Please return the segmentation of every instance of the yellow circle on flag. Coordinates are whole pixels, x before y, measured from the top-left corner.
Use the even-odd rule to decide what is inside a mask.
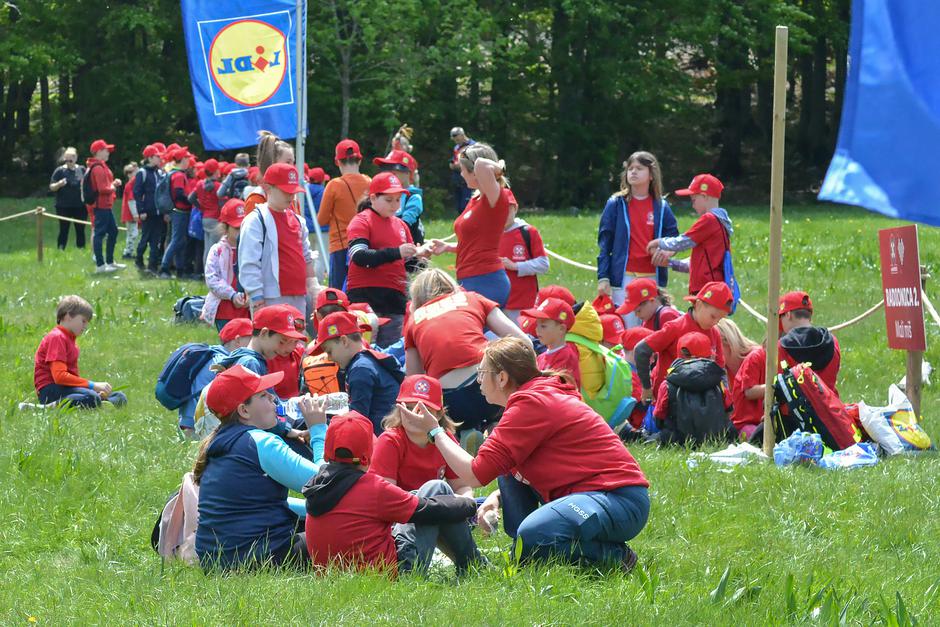
[[[258,106],[273,97],[280,87],[286,75],[287,67],[286,37],[281,31],[268,23],[252,19],[247,19],[234,22],[224,27],[215,37],[209,51],[210,72],[215,83],[226,96],[244,106]]]

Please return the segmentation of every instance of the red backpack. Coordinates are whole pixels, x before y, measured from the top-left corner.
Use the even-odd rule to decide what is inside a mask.
[[[796,430],[818,433],[827,447],[833,450],[843,450],[861,440],[853,420],[845,405],[838,397],[807,364],[798,364],[779,373],[774,382],[776,403],[774,414],[775,435],[779,441],[787,437]]]

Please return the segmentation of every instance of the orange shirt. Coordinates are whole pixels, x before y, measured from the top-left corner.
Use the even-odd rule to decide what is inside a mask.
[[[368,188],[371,181],[370,177],[363,174],[347,174],[329,181],[323,193],[317,216],[317,223],[322,226],[329,226],[329,252],[332,253],[348,248],[347,226],[357,213],[356,209],[361,199],[368,194]]]

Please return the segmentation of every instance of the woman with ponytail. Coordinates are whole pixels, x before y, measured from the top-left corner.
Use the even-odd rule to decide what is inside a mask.
[[[435,417],[424,406],[413,412],[399,404],[399,411],[407,429],[425,431],[459,479],[472,487],[487,485],[496,478],[501,490],[488,498],[478,513],[478,520],[488,521],[501,502],[506,533],[522,544],[522,559],[559,559],[580,564],[617,564],[630,571],[638,558],[626,543],[638,534],[646,524],[650,506],[647,480],[636,462],[601,416],[581,401],[569,375],[539,371],[532,347],[520,338],[508,337],[491,342],[485,349],[478,376],[486,401],[505,407],[502,418],[474,458],[449,437],[444,437]]]
[[[476,143],[464,149],[459,158],[460,173],[470,189],[476,190],[466,207],[453,223],[458,242],[452,245],[437,239],[431,241],[431,252],[435,255],[449,252],[456,253],[456,271],[458,282],[464,289],[478,293],[495,302],[501,307],[505,307],[510,293],[510,283],[499,253],[499,245],[510,210],[510,198],[509,183],[505,176],[506,167],[493,148],[486,144]]]

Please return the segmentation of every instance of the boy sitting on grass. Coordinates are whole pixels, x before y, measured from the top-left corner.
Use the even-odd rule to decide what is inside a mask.
[[[536,320],[536,336],[547,349],[537,357],[538,368],[543,371],[552,370],[565,371],[572,375],[578,388],[581,387],[580,357],[576,346],[566,341],[565,337],[574,324],[575,315],[571,306],[559,298],[550,297],[541,301],[537,308],[523,310],[520,315]]]
[[[127,404],[126,396],[121,392],[114,392],[109,382],[91,381],[80,376],[78,367],[79,351],[76,340],[87,328],[93,316],[93,308],[86,300],[77,295],[70,295],[60,298],[56,312],[57,326],[43,337],[35,354],[34,363],[34,384],[40,403],[45,404],[68,401],[75,406],[85,408],[97,408],[104,402],[117,406]]]

